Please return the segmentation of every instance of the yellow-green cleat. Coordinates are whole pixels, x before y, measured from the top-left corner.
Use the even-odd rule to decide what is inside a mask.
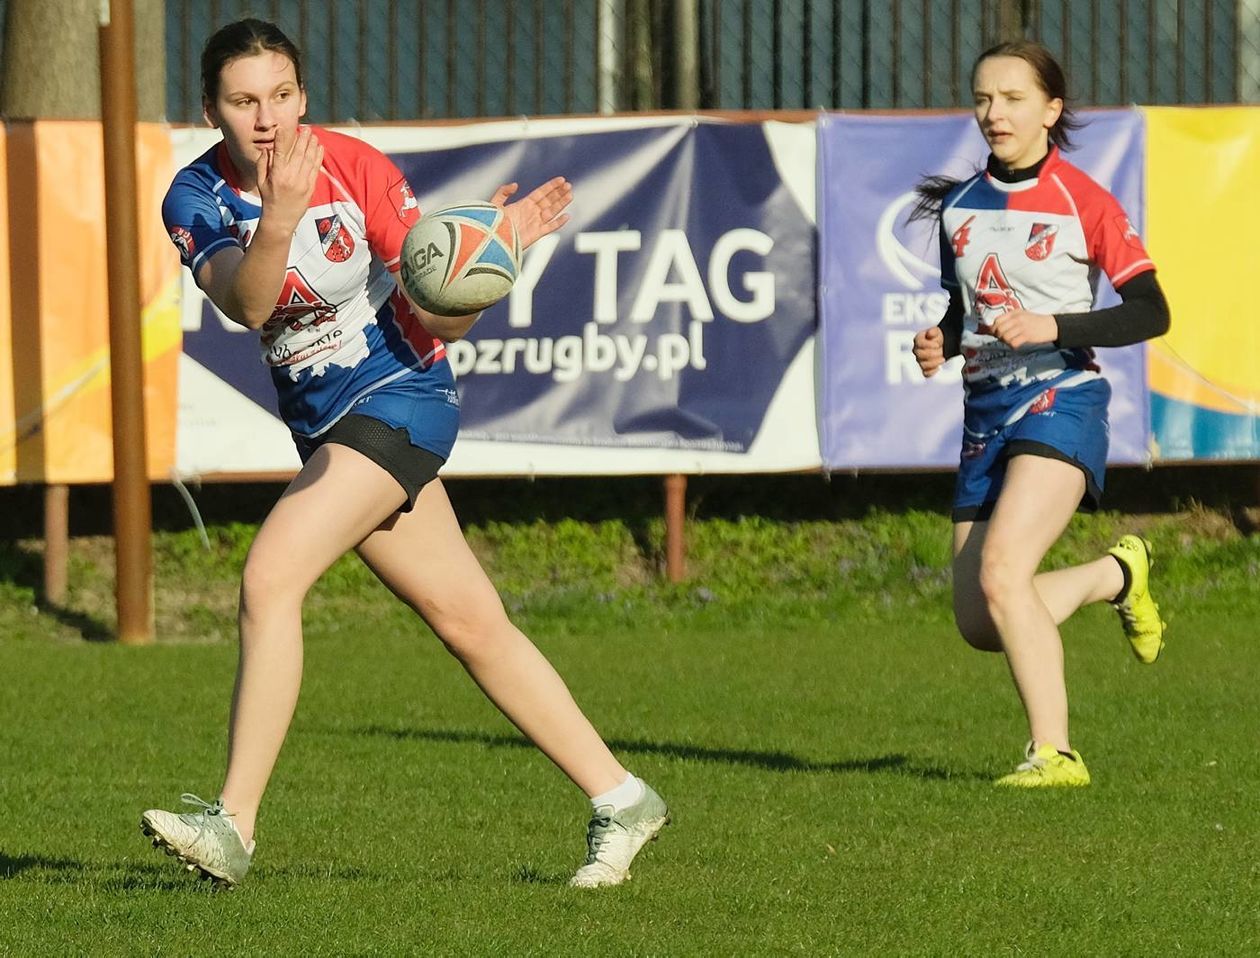
[[[1116,609],[1135,655],[1140,662],[1147,664],[1155,662],[1164,646],[1163,638],[1166,625],[1161,618],[1158,606],[1151,596],[1149,588],[1150,571],[1153,564],[1150,542],[1136,535],[1125,535],[1107,552],[1121,564],[1125,579],[1125,588],[1111,604]]]
[[[1029,788],[1054,787],[1080,787],[1090,785],[1089,773],[1078,752],[1073,751],[1066,755],[1060,752],[1052,745],[1044,744],[1034,749],[1034,743],[1030,742],[1026,749],[1026,760],[1018,766],[1015,771],[996,780],[994,785],[1006,787]]]

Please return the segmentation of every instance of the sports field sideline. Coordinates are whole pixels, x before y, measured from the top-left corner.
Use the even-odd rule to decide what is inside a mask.
[[[232,583],[252,527],[212,523],[209,553],[186,531],[157,537],[160,645],[142,650],[82,640],[109,627],[108,542],[75,539],[69,608],[42,612],[33,607],[38,561],[31,542],[6,543],[0,556],[0,725],[6,759],[0,785],[0,954],[646,954],[1251,954],[1260,946],[1260,780],[1256,752],[1260,543],[1208,509],[1132,518],[1109,513],[1076,521],[1061,553],[1088,552],[1136,521],[1156,543],[1170,631],[1166,657],[1149,669],[1131,659],[1110,609],[1093,607],[1065,629],[1076,745],[1089,760],[1095,784],[1073,793],[1006,794],[990,784],[1018,758],[1025,730],[1002,660],[968,650],[954,633],[947,605],[947,518],[930,512],[878,512],[838,522],[715,519],[691,523],[692,585],[663,587],[641,567],[661,529],[613,521],[476,524],[468,532],[519,621],[566,676],[577,697],[632,770],[654,782],[674,808],[674,824],[638,860],[624,888],[584,894],[563,884],[581,857],[586,810],[580,795],[495,712],[435,642],[351,560],[339,564],[316,588],[307,610],[306,687],[261,820],[256,870],[237,892],[212,894],[146,845],[136,825],[139,811],[191,791],[211,799],[223,765],[224,727],[235,662]]]

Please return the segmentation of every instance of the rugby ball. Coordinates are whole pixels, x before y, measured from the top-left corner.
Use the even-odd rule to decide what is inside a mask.
[[[402,284],[415,304],[437,315],[458,316],[476,313],[494,304],[507,295],[520,272],[520,244],[514,224],[501,207],[485,202],[473,202],[449,207],[426,214],[410,229],[403,243],[400,268]]]

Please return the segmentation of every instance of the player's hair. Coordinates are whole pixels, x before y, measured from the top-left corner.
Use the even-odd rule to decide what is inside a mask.
[[[230,62],[241,57],[273,52],[287,57],[293,63],[298,86],[302,87],[301,55],[295,44],[273,23],[253,18],[245,18],[223,26],[207,40],[201,56],[201,79],[203,96],[208,103],[214,103],[218,95],[221,70]]]
[[[1048,133],[1050,143],[1066,151],[1073,148],[1071,134],[1083,125],[1068,104],[1067,87],[1064,71],[1051,52],[1041,43],[1027,40],[1004,41],[987,49],[974,62],[971,73],[972,86],[980,64],[992,57],[1012,57],[1024,60],[1032,68],[1038,85],[1049,99],[1060,99],[1063,104],[1059,117]],[[917,201],[910,216],[910,221],[939,217],[944,197],[962,181],[942,174],[923,177],[916,187]]]

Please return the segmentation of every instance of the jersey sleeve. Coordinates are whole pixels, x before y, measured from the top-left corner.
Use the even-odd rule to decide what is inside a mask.
[[[162,207],[163,220],[169,236],[179,252],[181,261],[195,276],[197,271],[214,253],[229,246],[240,246],[239,238],[225,224],[214,196],[195,182],[178,176],[166,195]]]
[[[1105,272],[1115,288],[1144,272],[1155,268],[1136,229],[1115,197],[1100,187],[1096,187],[1080,202],[1079,211],[1086,238],[1090,260]]]
[[[946,232],[943,216],[938,229],[940,252],[940,274],[942,287],[951,292],[959,289],[953,246]]]
[[[400,269],[400,256],[403,242],[410,229],[418,222],[420,215],[418,204],[405,177],[395,164],[385,155],[374,150],[366,155],[362,171],[367,241],[371,249],[392,273]]]

